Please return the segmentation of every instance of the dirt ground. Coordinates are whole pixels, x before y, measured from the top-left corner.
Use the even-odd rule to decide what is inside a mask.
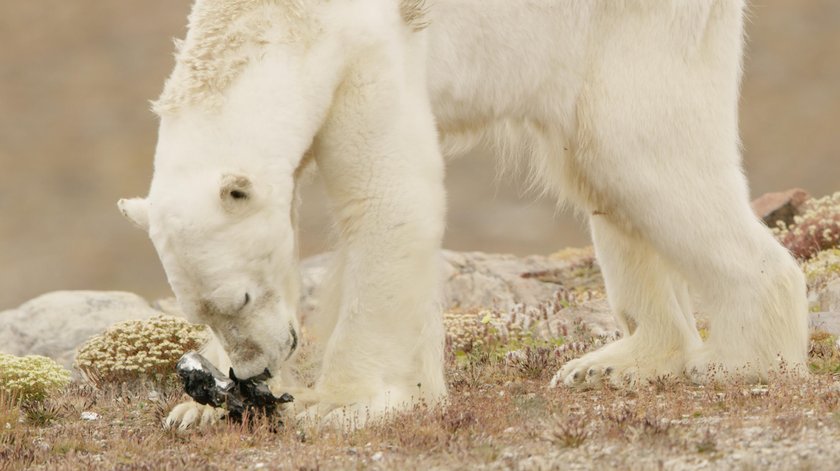
[[[153,0],[126,2],[28,0],[24,2],[0,2],[0,277],[0,311],[41,293],[61,289],[116,289],[136,292],[155,299],[169,292],[161,269],[147,238],[121,219],[114,206],[117,198],[145,194],[150,177],[157,120],[148,110],[148,100],[156,97],[172,65],[171,37],[183,35],[189,0]],[[742,128],[747,171],[755,194],[799,185],[819,196],[840,187],[840,141],[836,138],[840,111],[840,3],[835,0],[753,0],[749,24],[750,47],[744,81]],[[567,245],[583,245],[587,237],[580,223],[567,215],[558,215],[553,202],[524,196],[514,182],[494,182],[495,171],[489,159],[476,155],[452,162],[448,179],[450,206],[446,246],[450,248],[518,253],[547,253]],[[325,249],[328,236],[328,216],[323,192],[315,185],[307,190],[303,221],[303,252],[308,255]]]

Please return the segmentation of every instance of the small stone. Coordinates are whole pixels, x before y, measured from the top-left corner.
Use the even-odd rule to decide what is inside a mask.
[[[378,451],[371,456],[372,461],[373,461],[377,462],[382,460],[384,458],[384,454],[380,451]]]
[[[51,448],[50,444],[46,442],[43,439],[39,438],[35,438],[37,439],[33,440],[33,445],[39,449],[43,451],[49,451]]]
[[[766,386],[760,386],[751,389],[750,392],[752,396],[763,396],[767,394],[769,390]]]
[[[94,421],[100,419],[101,416],[98,413],[90,411],[85,411],[81,413],[81,419],[87,421]]]

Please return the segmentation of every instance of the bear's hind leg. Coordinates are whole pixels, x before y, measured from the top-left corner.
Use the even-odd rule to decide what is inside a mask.
[[[597,255],[605,280],[610,305],[623,332],[622,338],[563,366],[552,380],[552,387],[560,384],[592,386],[605,382],[617,386],[625,386],[656,377],[681,375],[689,351],[699,347],[700,343],[691,312],[682,312],[687,308],[681,280],[665,265],[657,254],[642,240],[628,233],[610,221],[608,214],[591,217],[592,234]]]
[[[716,131],[717,122],[711,121],[710,129],[688,128],[679,119],[658,124],[670,139],[663,139],[659,147],[635,151],[637,165],[634,170],[616,174],[620,146],[605,140],[597,167],[587,170],[602,176],[602,180],[586,179],[599,185],[597,190],[606,203],[606,212],[621,217],[629,228],[643,240],[662,261],[662,265],[678,272],[699,304],[697,310],[709,317],[709,338],[690,355],[686,369],[696,379],[703,379],[708,371],[737,374],[751,380],[766,379],[771,371],[790,370],[805,371],[808,337],[807,303],[804,276],[793,258],[753,213],[749,205],[746,182],[739,166],[736,145],[721,141]],[[649,287],[640,283],[635,290],[644,294]],[[693,135],[709,136],[704,140],[692,139]],[[610,186],[602,185],[604,181],[615,183]]]

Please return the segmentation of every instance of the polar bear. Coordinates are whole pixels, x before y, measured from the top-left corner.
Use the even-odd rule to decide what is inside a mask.
[[[182,308],[192,320],[210,325],[239,378],[285,369],[298,340],[297,192],[303,173],[317,165],[333,204],[338,237],[334,266],[322,289],[322,309],[306,328],[323,346],[322,372],[311,391],[312,413],[327,420],[348,409],[371,418],[421,399],[433,403],[444,399],[440,248],[445,212],[442,154],[455,154],[488,141],[510,162],[526,161],[535,184],[586,214],[622,338],[561,367],[551,385],[630,385],[653,376],[691,374],[700,379],[711,369],[760,379],[781,368],[802,373],[807,350],[807,312],[804,279],[794,260],[750,211],[747,186],[740,164],[737,114],[743,40],[744,0],[597,0],[586,2],[567,0],[291,0],[196,0],[174,70],[154,108],[161,117],[154,176],[148,197],[120,201],[121,212],[149,233]],[[216,416],[190,402],[174,408],[169,421],[184,426]],[[694,322],[695,306],[710,318],[710,337],[701,341]]]

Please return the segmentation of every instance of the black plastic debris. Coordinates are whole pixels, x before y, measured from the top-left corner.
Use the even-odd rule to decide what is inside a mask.
[[[188,352],[181,357],[176,366],[177,373],[184,387],[185,392],[198,403],[226,409],[230,420],[241,422],[243,415],[246,411],[251,415],[258,414],[273,415],[279,405],[292,402],[294,398],[286,392],[280,398],[273,395],[265,382],[272,376],[267,369],[260,375],[244,380],[237,379],[231,367],[229,377],[222,373],[205,358],[197,352]]]

